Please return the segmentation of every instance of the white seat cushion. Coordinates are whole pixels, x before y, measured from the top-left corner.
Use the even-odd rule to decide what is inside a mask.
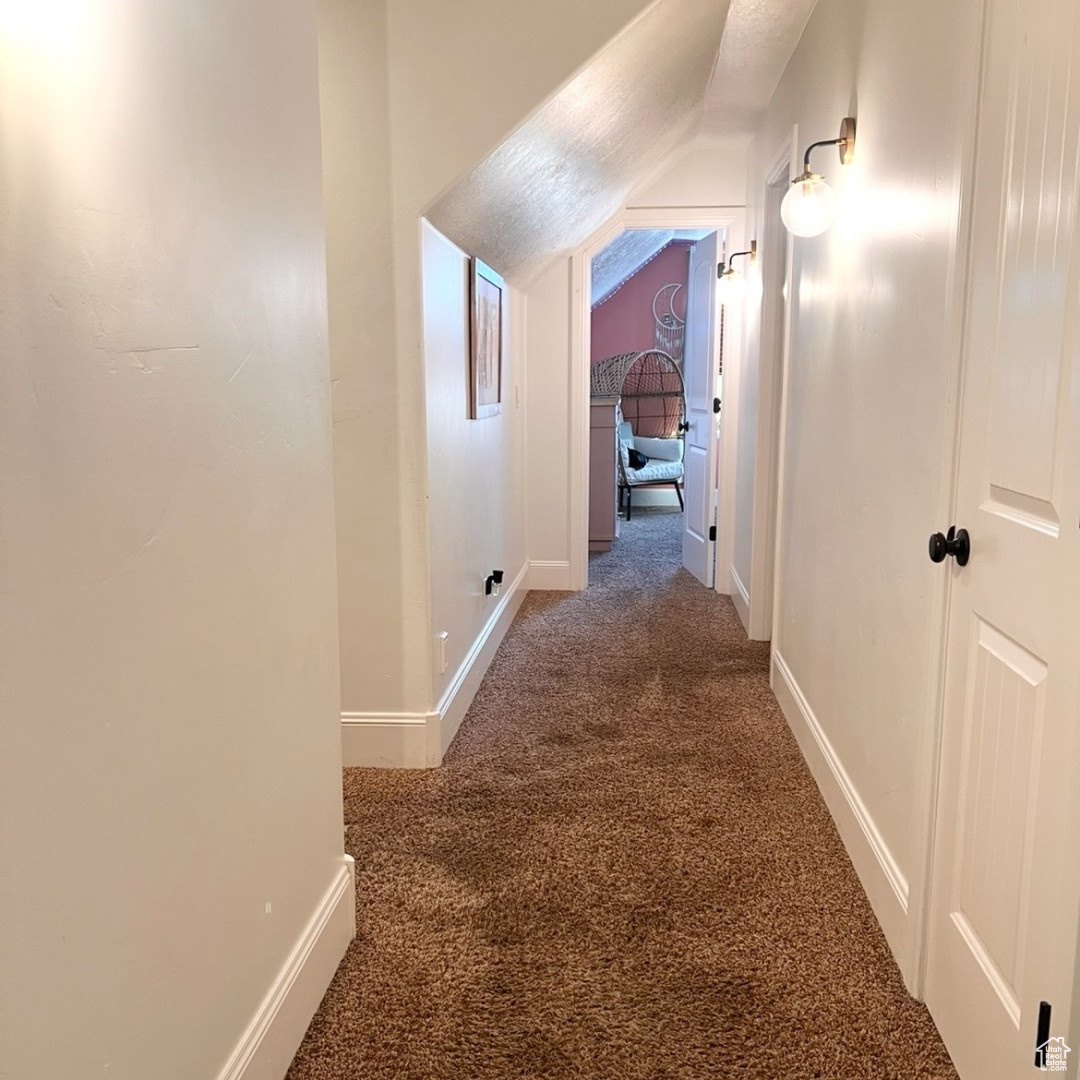
[[[683,476],[683,440],[679,438],[651,438],[634,436],[630,424],[624,421],[619,424],[619,447],[623,477],[630,486],[653,483],[681,480]],[[631,468],[629,461],[630,448],[638,450],[649,458],[647,464],[640,469]]]
[[[684,444],[682,438],[656,438],[633,436],[633,442],[634,448],[645,454],[649,458],[672,462],[682,461],[683,457]]]
[[[651,458],[648,463],[641,469],[626,468],[625,473],[628,483],[633,486],[638,484],[680,480],[683,475],[683,465],[681,461],[665,461]]]

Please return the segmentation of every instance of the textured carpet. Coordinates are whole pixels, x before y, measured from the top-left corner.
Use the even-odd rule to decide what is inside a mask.
[[[347,848],[356,859],[358,932],[294,1061],[288,1080],[581,1080],[955,1078],[927,1010],[908,996],[822,801],[767,686],[768,646],[747,642],[732,606],[679,570],[679,515],[641,510],[611,553],[593,559],[588,592],[529,594],[442,767],[426,772],[346,770]]]

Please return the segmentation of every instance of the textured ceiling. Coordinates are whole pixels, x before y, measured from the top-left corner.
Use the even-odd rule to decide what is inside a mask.
[[[676,239],[697,240],[708,234],[709,230],[655,230],[633,229],[623,231],[592,259],[591,305],[594,306],[606,298],[672,241]]]
[[[658,0],[535,112],[487,158],[432,207],[427,215],[434,225],[464,249],[478,256],[512,281],[526,284],[556,255],[575,246],[620,208],[631,189],[699,126],[707,86],[721,42],[728,0]]]
[[[710,131],[749,134],[767,105],[816,4],[816,0],[731,0],[722,41],[706,97],[704,126]]]

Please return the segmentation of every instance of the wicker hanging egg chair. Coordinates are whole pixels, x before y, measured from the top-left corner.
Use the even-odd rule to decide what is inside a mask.
[[[685,391],[681,370],[673,358],[662,350],[652,349],[605,358],[593,364],[591,370],[591,395],[599,397],[620,397],[623,420],[630,423],[636,436],[655,438],[679,438],[685,431],[686,406]]]
[[[679,366],[668,353],[655,349],[609,357],[591,366],[591,392],[594,397],[619,398],[622,419],[618,426],[618,491],[620,508],[624,501],[627,522],[632,516],[632,493],[635,488],[672,485],[683,507],[682,490],[686,405],[684,384]]]

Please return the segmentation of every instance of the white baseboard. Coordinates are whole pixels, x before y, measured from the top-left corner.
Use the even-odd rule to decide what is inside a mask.
[[[526,594],[524,586],[530,571],[527,563],[502,591],[489,617],[448,686],[435,710],[425,713],[371,713],[347,712],[342,714],[342,750],[344,767],[403,768],[423,769],[439,766],[471,703],[486,671]]]
[[[495,609],[475,641],[438,704],[439,736],[437,748],[438,759],[434,764],[440,764],[443,756],[457,732],[491,662],[525,597],[527,590],[524,586],[530,572],[530,564],[526,563],[503,593]]]
[[[571,582],[571,570],[569,561],[554,561],[532,560],[528,565],[528,572],[526,581],[527,589],[532,590],[572,591]]]
[[[349,944],[355,935],[355,870],[352,857],[344,855],[339,870],[226,1064],[218,1075],[218,1080],[282,1080]]]
[[[750,600],[748,590],[733,565],[729,569],[731,587],[730,596],[744,629],[749,635],[750,621]]]
[[[783,657],[774,650],[772,661],[772,688],[828,808],[894,956],[899,959],[907,957],[908,929],[908,884],[851,779]]]
[[[343,767],[403,768],[426,768],[439,762],[430,760],[429,748],[432,742],[437,742],[438,713],[380,714],[350,712],[341,714]],[[433,740],[431,732],[434,728],[436,736]]]

